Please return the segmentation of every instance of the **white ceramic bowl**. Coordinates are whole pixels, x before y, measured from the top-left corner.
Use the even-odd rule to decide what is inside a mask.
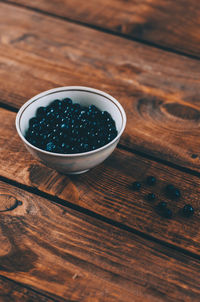
[[[41,93],[33,97],[22,106],[19,111],[16,118],[16,128],[19,135],[29,152],[36,158],[47,166],[52,168],[62,173],[69,174],[77,174],[85,172],[104,161],[114,150],[125,128],[126,122],[126,115],[124,110],[117,100],[108,94],[99,90],[91,88],[79,86],[69,86],[67,87],[62,87],[49,90]],[[24,137],[29,125],[29,119],[35,116],[37,108],[41,106],[46,106],[56,99],[63,99],[67,97],[71,98],[73,101],[85,106],[94,105],[103,111],[108,111],[111,115],[115,122],[118,134],[111,142],[95,150],[83,153],[69,154],[63,154],[48,152],[38,148],[28,142]]]

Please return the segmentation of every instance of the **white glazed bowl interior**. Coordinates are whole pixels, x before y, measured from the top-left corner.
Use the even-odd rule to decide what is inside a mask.
[[[23,141],[26,147],[32,155],[46,165],[63,173],[70,174],[75,174],[82,173],[99,164],[105,160],[114,150],[126,125],[126,115],[123,108],[118,101],[108,94],[96,89],[79,86],[69,86],[67,87],[62,87],[49,90],[37,95],[25,103],[18,112],[16,119],[16,127],[19,135]],[[84,106],[94,105],[102,111],[108,111],[111,115],[115,122],[118,133],[117,137],[112,141],[106,145],[98,149],[84,153],[68,154],[63,154],[48,152],[38,148],[29,143],[25,138],[25,134],[29,126],[29,120],[36,115],[37,108],[41,106],[47,107],[54,99],[63,99],[67,97],[71,98],[73,102],[79,103]]]

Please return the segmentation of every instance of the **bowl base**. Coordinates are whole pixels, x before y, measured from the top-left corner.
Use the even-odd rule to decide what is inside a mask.
[[[62,174],[71,175],[76,175],[85,173],[91,169],[87,169],[85,170],[73,172],[61,172]]]

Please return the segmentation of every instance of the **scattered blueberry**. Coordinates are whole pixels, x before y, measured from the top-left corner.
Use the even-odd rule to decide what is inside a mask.
[[[141,183],[140,183],[137,181],[136,181],[132,183],[132,186],[133,190],[138,191],[139,191],[141,187]]]
[[[176,198],[180,198],[181,194],[179,189],[177,188],[176,187],[173,193],[173,197]]]
[[[167,207],[167,203],[165,202],[159,202],[156,207],[157,212],[163,217],[168,218],[168,219],[172,217],[172,211],[168,208]]]
[[[147,195],[147,199],[150,201],[154,201],[156,199],[156,195],[154,193],[150,193]]]
[[[172,211],[168,208],[165,209],[165,210],[161,212],[161,216],[162,216],[169,219],[172,218]]]
[[[107,111],[101,111],[95,106],[91,104],[88,108],[77,103],[73,103],[69,97],[62,100],[57,99],[52,102],[46,107],[39,107],[36,112],[36,116],[29,120],[29,127],[26,133],[26,139],[32,144],[40,148],[50,152],[63,153],[79,153],[94,150],[103,146],[111,141],[116,137],[118,133],[116,129],[115,122]]]
[[[189,204],[187,204],[183,207],[182,212],[185,217],[189,217],[193,215],[194,213],[194,208]]]
[[[166,187],[166,192],[170,192],[168,193],[173,192],[174,188],[175,189],[174,185],[170,184],[169,183]]]
[[[166,209],[167,207],[167,203],[165,202],[159,202],[157,206],[155,207],[159,210],[162,211]]]
[[[147,184],[151,186],[152,186],[156,184],[156,178],[153,176],[148,176],[146,180]]]
[[[176,199],[180,198],[181,195],[180,190],[173,185],[171,184],[170,184],[166,186],[166,193],[168,197],[172,199]]]

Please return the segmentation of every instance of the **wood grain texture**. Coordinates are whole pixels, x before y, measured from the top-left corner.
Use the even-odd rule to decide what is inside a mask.
[[[200,58],[200,5],[199,1],[193,0],[188,1],[186,0],[155,0],[151,1],[145,0],[140,1],[136,0],[92,0],[88,1],[74,0],[50,0],[52,1],[44,0],[27,1],[25,0],[13,0],[12,2],[34,8],[73,20],[87,24],[98,26],[100,28],[111,30],[118,33],[127,35],[130,37],[136,38],[142,41],[146,41],[164,47],[184,53],[195,56]]]
[[[0,3],[0,16],[1,20],[0,27],[1,42],[0,53],[0,79],[1,83],[0,96],[1,101],[14,106],[19,107],[30,97],[41,91],[57,86],[72,85],[83,85],[102,89],[116,97],[124,106],[128,118],[127,127],[121,142],[130,147],[195,170],[200,171],[200,115],[200,104],[199,100],[200,88],[200,62],[168,53],[117,37],[72,24],[23,9]]]
[[[130,153],[124,151],[116,150],[112,156],[100,166],[83,175],[70,177],[62,175],[44,166],[37,161],[33,159],[23,145],[16,132],[14,124],[15,114],[5,110],[1,110],[0,118],[3,122],[0,134],[1,143],[2,147],[0,155],[0,175],[50,194],[97,213],[159,239],[173,244],[194,253],[200,255],[200,178],[188,174]],[[153,191],[157,196],[157,201],[165,200],[169,203],[169,207],[173,209],[174,215],[173,220],[167,220],[160,217],[156,213],[154,208],[156,203],[152,203],[146,200],[146,194]],[[181,189],[182,197],[178,202],[172,201],[166,198],[163,189],[166,185],[171,182]],[[181,216],[180,211],[185,203],[191,203],[194,207],[196,211],[195,215],[190,219],[186,219]],[[144,184],[147,175],[155,175],[158,179],[158,183],[155,188],[151,188]],[[142,182],[142,188],[140,192],[134,192],[131,187],[132,182],[138,180]]]
[[[84,85],[101,89],[111,94],[121,102],[125,109],[128,117],[127,126],[124,134],[121,143],[138,150],[195,170],[200,172],[200,142],[199,138],[200,134],[200,104],[199,100],[200,88],[200,62],[168,53],[117,37],[112,36],[36,13],[0,3],[0,16],[1,20],[0,27],[1,42],[0,53],[0,79],[1,83],[0,96],[1,101],[19,108],[27,99],[40,92],[57,86],[72,85]]]
[[[139,301],[198,301],[200,293],[200,262],[180,253],[127,232],[116,228],[88,216],[54,204],[44,199],[1,182],[0,192],[14,197],[23,203],[13,210],[0,214],[0,269],[1,275],[48,292],[70,301],[124,301],[128,302]]]
[[[64,301],[64,300],[57,297],[56,300],[47,296],[44,296],[37,292],[31,289],[26,288],[22,285],[6,278],[1,276],[0,277],[0,301],[3,302],[47,302],[60,301]],[[2,246],[0,249],[2,250]]]

